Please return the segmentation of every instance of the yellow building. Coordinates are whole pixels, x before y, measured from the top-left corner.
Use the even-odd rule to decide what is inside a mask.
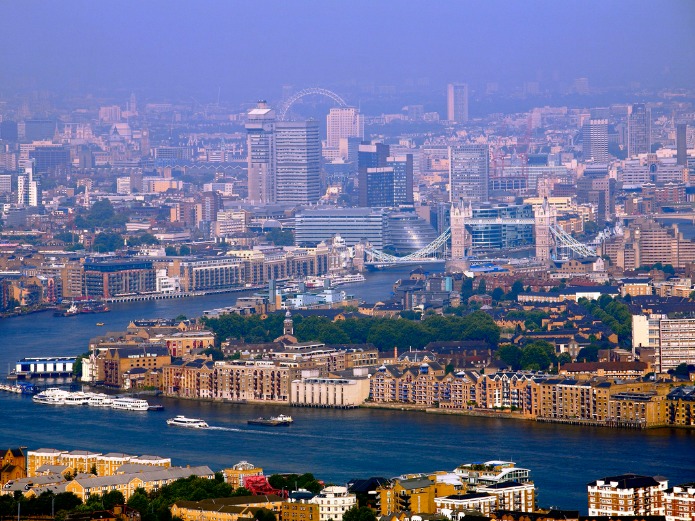
[[[178,517],[185,521],[230,521],[253,520],[256,512],[261,509],[266,509],[275,513],[277,517],[281,512],[284,501],[281,497],[273,495],[261,496],[245,496],[228,498],[210,499],[199,501],[178,501],[171,508],[172,517]],[[280,518],[285,520],[284,516]]]
[[[74,450],[60,455],[59,464],[67,466],[72,470],[74,474],[81,473],[90,473],[92,470],[97,468],[98,457],[102,454],[83,450]]]
[[[193,349],[206,349],[210,347],[214,347],[215,341],[215,335],[210,331],[185,331],[169,335],[164,336],[163,339],[172,357],[181,357],[185,355],[190,354]]]
[[[319,506],[320,505],[303,501],[296,501],[292,502],[282,502],[280,519],[283,521],[319,521]]]
[[[167,468],[171,466],[171,459],[153,455],[133,456],[121,453],[113,453],[102,454],[79,450],[69,452],[50,448],[41,448],[36,450],[27,452],[27,476],[31,477],[39,474],[38,469],[47,465],[59,467],[65,467],[72,473],[90,473],[95,467],[98,476],[108,476],[116,474],[119,468],[127,464],[133,464],[143,467],[158,467]]]
[[[435,498],[465,493],[466,485],[458,477],[448,473],[436,473],[431,475],[419,475],[405,476],[392,480],[390,484],[377,488],[377,494],[379,498],[378,508],[381,515],[387,515],[397,512],[406,511],[418,514],[436,514]]]
[[[130,462],[135,456],[129,455],[122,453],[108,453],[98,457],[96,465],[97,469],[97,476],[107,476],[116,474],[116,470],[122,466]]]
[[[245,486],[245,479],[251,476],[263,476],[263,469],[259,467],[256,467],[252,464],[246,461],[242,461],[231,467],[222,470],[225,482],[229,484],[234,489]]]
[[[39,448],[39,449],[27,452],[27,476],[32,477],[37,475],[37,469],[45,465],[64,465],[60,459],[61,455],[68,452],[50,448]]]

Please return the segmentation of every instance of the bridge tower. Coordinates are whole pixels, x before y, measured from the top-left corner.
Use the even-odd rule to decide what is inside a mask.
[[[536,252],[536,258],[546,263],[550,263],[552,259],[552,249],[554,245],[554,241],[550,227],[555,224],[557,214],[555,208],[549,205],[547,198],[544,198],[543,204],[536,209],[535,214],[535,223],[534,228]]]
[[[467,206],[460,202],[458,203],[452,203],[450,211],[451,252],[450,255],[450,260],[447,264],[447,271],[462,271],[468,269],[468,265],[467,258],[470,253],[471,239],[465,225],[466,219],[472,218],[472,205]]]

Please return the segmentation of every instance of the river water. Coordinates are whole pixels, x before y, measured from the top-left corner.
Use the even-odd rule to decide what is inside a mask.
[[[586,510],[586,483],[594,479],[623,472],[665,475],[673,485],[695,480],[695,431],[664,429],[639,431],[586,428],[521,421],[375,409],[337,410],[193,402],[153,397],[149,402],[163,404],[166,411],[142,413],[35,404],[27,397],[0,392],[0,449],[22,445],[34,448],[85,449],[101,452],[119,451],[136,454],[156,454],[173,458],[174,465],[206,464],[217,470],[246,459],[269,472],[311,472],[330,483],[343,483],[352,478],[375,476],[391,477],[403,473],[450,470],[463,463],[508,458],[531,470],[541,505]],[[23,356],[72,355],[86,351],[88,339],[109,330],[122,330],[132,318],[199,316],[203,310],[232,304],[240,293],[184,299],[115,304],[109,314],[54,318],[50,312],[0,320],[0,372]],[[394,280],[406,276],[410,268],[368,274],[366,282],[345,287],[350,293],[369,302],[388,298]],[[167,427],[164,420],[177,414],[204,418],[213,428],[206,430],[190,430]],[[293,426],[276,428],[246,425],[249,419],[283,412],[296,418]],[[97,320],[105,321],[106,327],[96,327]]]

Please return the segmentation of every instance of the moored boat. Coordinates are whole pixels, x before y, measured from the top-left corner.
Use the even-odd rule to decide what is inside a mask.
[[[94,393],[89,399],[87,405],[94,407],[111,407],[113,401],[110,396],[102,393]]]
[[[64,404],[66,397],[71,394],[67,391],[57,388],[49,388],[33,396],[32,400],[37,403],[47,404],[60,405]]]
[[[246,422],[250,425],[280,426],[288,426],[293,423],[293,417],[281,414],[277,416],[267,418],[263,417],[258,418],[249,420]]]
[[[90,394],[82,392],[68,392],[65,397],[63,403],[66,405],[87,405],[90,398]]]
[[[121,410],[140,411],[147,411],[149,407],[149,403],[145,400],[128,397],[117,397],[112,400],[111,407],[113,409]]]

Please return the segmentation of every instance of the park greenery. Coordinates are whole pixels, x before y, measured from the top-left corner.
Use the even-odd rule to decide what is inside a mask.
[[[421,320],[397,319],[376,317],[350,318],[333,322],[330,318],[322,316],[312,316],[304,317],[299,314],[293,315],[294,329],[294,336],[301,342],[315,341],[327,344],[360,344],[371,343],[381,351],[391,350],[395,347],[402,349],[420,349],[434,341],[480,340],[494,347],[499,342],[500,330],[489,315],[481,311],[475,311],[464,316],[450,315],[430,315]],[[284,316],[281,312],[264,317],[256,316],[243,316],[235,314],[222,315],[218,318],[203,318],[204,323],[215,332],[218,342],[228,339],[233,339],[251,343],[270,342],[282,335]]]
[[[306,473],[301,475],[293,474],[276,474],[272,475],[268,478],[268,482],[274,489],[286,491],[304,489],[317,494],[323,487],[322,483],[315,479],[314,475],[310,473]]]
[[[277,246],[290,246],[294,245],[294,236],[291,230],[283,230],[279,228],[275,228],[265,233],[265,239]]]
[[[75,226],[79,229],[90,229],[88,230],[121,228],[124,226],[127,219],[126,215],[117,213],[108,199],[100,199],[93,203],[90,209],[86,212],[78,214],[75,219]]]
[[[632,316],[628,307],[625,303],[618,299],[614,299],[607,295],[602,295],[596,300],[579,299],[579,304],[584,308],[594,317],[610,328],[613,332],[617,334],[619,339],[619,343],[624,346],[629,346],[631,341],[632,327]]]

